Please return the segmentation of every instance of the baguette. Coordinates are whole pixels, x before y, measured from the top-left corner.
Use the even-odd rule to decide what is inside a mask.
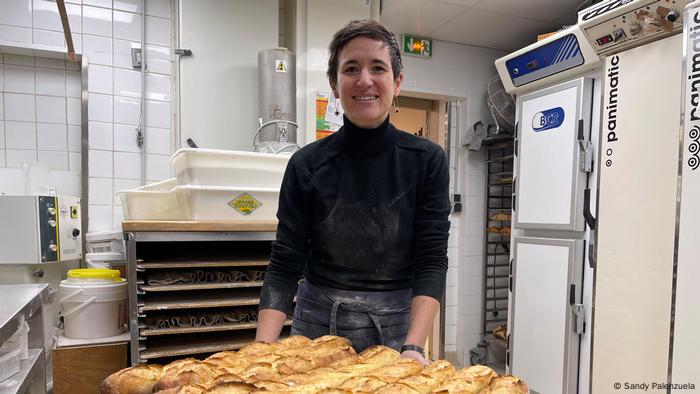
[[[164,373],[161,365],[154,364],[150,365],[139,365],[121,370],[110,375],[100,384],[100,394],[118,394],[122,393],[139,394],[149,394],[153,391],[153,387],[158,380],[162,377]]]

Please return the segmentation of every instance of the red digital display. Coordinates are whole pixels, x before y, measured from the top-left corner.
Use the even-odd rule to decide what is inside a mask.
[[[605,45],[613,41],[613,39],[611,35],[607,35],[605,36],[600,38],[596,40],[597,44],[601,46],[604,45]]]

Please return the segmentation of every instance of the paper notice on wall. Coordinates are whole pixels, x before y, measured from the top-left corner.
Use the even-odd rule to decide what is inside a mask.
[[[326,108],[326,112],[325,117],[326,122],[330,123],[334,125],[342,126],[343,122],[343,117],[344,111],[341,104],[339,100],[334,97],[332,93],[329,93],[328,96],[329,97],[328,104]]]
[[[329,93],[321,92],[316,92],[316,140],[326,137],[339,129],[341,125],[340,124],[332,123],[326,120],[326,116],[329,105],[329,96],[331,101],[334,100]],[[341,123],[342,123],[342,114],[341,116]]]

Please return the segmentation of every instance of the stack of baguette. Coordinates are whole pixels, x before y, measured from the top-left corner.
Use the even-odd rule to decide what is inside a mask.
[[[139,365],[116,372],[103,381],[100,388],[102,394],[144,394],[149,393],[170,394],[263,393],[278,392],[341,394],[350,393],[463,393],[520,394],[529,392],[526,383],[514,376],[499,376],[487,366],[472,366],[457,371],[449,362],[442,360],[436,361],[423,368],[416,360],[400,358],[399,352],[384,346],[373,346],[357,355],[348,339],[334,336],[325,336],[312,340],[302,336],[293,336],[272,344],[254,342],[236,352],[228,351],[217,353],[202,361],[190,358],[175,361],[167,365]]]

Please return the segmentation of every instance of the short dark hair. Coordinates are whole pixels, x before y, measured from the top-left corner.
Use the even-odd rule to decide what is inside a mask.
[[[381,42],[388,46],[393,74],[394,80],[396,80],[403,68],[401,59],[400,50],[393,33],[385,26],[373,20],[353,20],[335,33],[329,46],[329,57],[327,75],[329,79],[333,84],[337,84],[338,64],[338,59],[341,51],[352,39],[359,37],[364,37],[373,39]]]

